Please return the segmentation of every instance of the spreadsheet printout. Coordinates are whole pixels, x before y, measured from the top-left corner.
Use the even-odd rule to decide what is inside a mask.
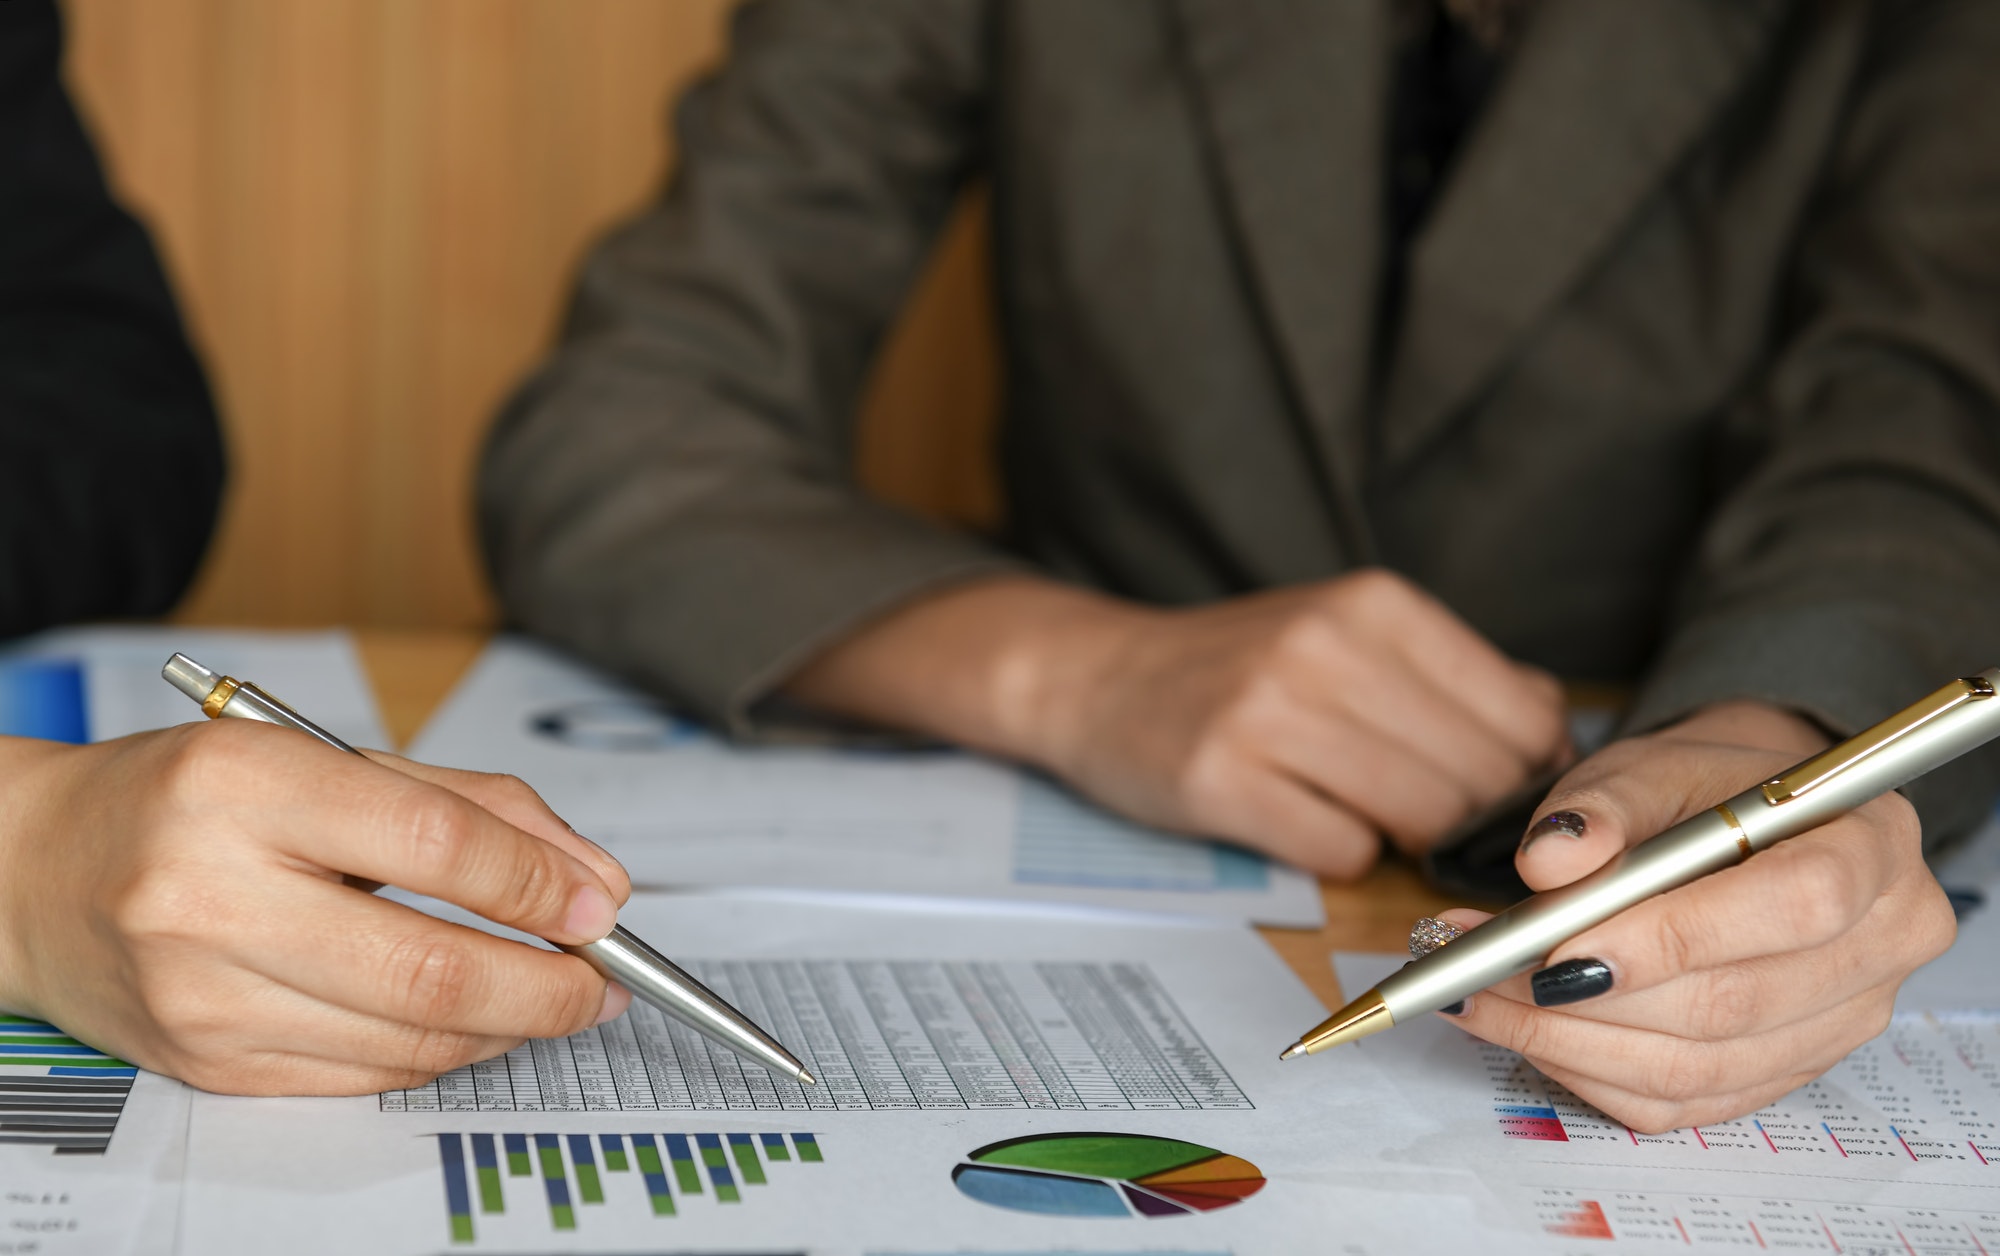
[[[1478,1179],[1468,1173],[1384,1170],[1371,1133],[1403,1124],[1380,1100],[1385,1079],[1364,1061],[1333,1074],[1279,1063],[1276,1047],[1325,1010],[1251,929],[1047,912],[979,913],[960,904],[867,909],[787,896],[637,894],[621,913],[622,922],[758,1019],[828,1081],[825,1107],[752,1077],[642,1011],[587,1034],[520,1052],[504,1069],[447,1086],[344,1099],[251,1100],[196,1097],[184,1243],[205,1256],[235,1256],[282,1230],[290,1256],[331,1253],[761,1251],[860,1256],[881,1252],[1296,1251],[1299,1236],[1341,1232],[1339,1253],[1380,1256],[1435,1250],[1479,1223]],[[1496,1231],[1483,1236],[1481,1251],[1533,1250]]]
[[[382,1095],[383,1111],[928,1110],[973,1109],[1170,1110],[1252,1106],[1144,964],[817,961],[690,961],[681,966],[796,1051],[819,1081],[812,1087],[776,1077],[642,1004],[612,1023],[562,1039],[535,1041],[504,1056],[453,1072],[426,1086]]]
[[[1363,1041],[1358,1052],[1382,1069],[1414,1115],[1429,1119],[1437,1133],[1405,1145],[1406,1158],[1471,1169],[1563,1252],[1599,1251],[1606,1239],[1632,1250],[1763,1250],[1913,1256],[2000,1249],[2000,1009],[1927,1009],[1900,1012],[1887,1030],[1820,1077],[1761,1110],[1737,1119],[1650,1135],[1631,1130],[1539,1072],[1521,1057],[1430,1016]],[[1342,990],[1364,990],[1402,964],[1401,956],[1335,956]]]

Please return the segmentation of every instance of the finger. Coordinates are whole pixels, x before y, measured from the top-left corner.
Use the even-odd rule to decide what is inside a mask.
[[[1754,1090],[1801,1071],[1816,1075],[1885,1028],[1894,990],[1886,986],[1859,996],[1810,1019],[1766,1033],[1718,1042],[1704,1042],[1581,1018],[1538,1008],[1503,997],[1482,996],[1457,1023],[1480,1038],[1516,1051],[1539,1066],[1589,1087],[1593,1082],[1651,1102],[1682,1107]]]
[[[286,888],[292,899],[287,915],[296,927],[260,930],[253,921],[228,935],[255,942],[236,947],[230,956],[243,966],[304,995],[369,1017],[444,1033],[521,1037],[555,1037],[577,1032],[622,1009],[603,977],[582,960],[436,919],[405,906],[325,882],[304,881]]]
[[[1364,586],[1355,603],[1384,642],[1439,691],[1471,714],[1529,765],[1550,762],[1567,735],[1560,695],[1538,682],[1435,598],[1409,582],[1385,573],[1359,573],[1382,587]]]
[[[1711,746],[1648,736],[1612,744],[1568,772],[1537,810],[1536,820],[1528,828],[1516,860],[1517,869],[1530,888],[1541,890],[1568,883],[1596,869],[1612,856],[1739,792],[1758,770],[1761,761],[1754,755],[1716,754]]]
[[[1377,653],[1360,654],[1342,638],[1342,630],[1321,623],[1320,630],[1300,637],[1291,667],[1275,678],[1273,704],[1302,708],[1316,717],[1362,730],[1363,737],[1392,744],[1428,767],[1432,779],[1449,780],[1471,797],[1473,806],[1482,809],[1500,801],[1518,788],[1536,766],[1452,699],[1396,658],[1385,664]]]
[[[1329,719],[1293,703],[1265,716],[1261,749],[1277,766],[1360,817],[1385,834],[1401,849],[1419,849],[1457,826],[1476,806],[1473,798],[1459,780],[1440,774],[1435,765],[1395,742],[1379,737],[1343,718]]]
[[[414,778],[438,785],[470,800],[522,830],[548,841],[593,868],[621,904],[630,898],[630,879],[622,864],[600,846],[582,835],[554,812],[534,789],[515,776],[438,767],[381,751],[362,751],[373,761]]]
[[[604,882],[577,857],[514,826],[457,793],[393,770],[348,759],[370,775],[352,780],[344,773],[323,772],[313,780],[321,789],[288,810],[284,830],[290,852],[319,865],[452,902],[483,917],[558,942],[578,944],[602,939],[616,923],[617,902]]]
[[[1872,807],[1756,854],[1748,860],[1641,903],[1561,944],[1549,956],[1552,965],[1589,956],[1611,967],[1618,987],[1626,992],[1645,990],[1676,978],[1752,959],[1830,947],[1856,926],[1893,886],[1903,891],[1895,906],[1910,926],[1910,936],[1897,944],[1894,952],[1907,958],[1949,944],[1950,912],[1941,890],[1926,894],[1923,882],[1935,883],[1923,870],[1913,823],[1905,836],[1898,825],[1882,823]],[[1906,887],[1896,884],[1904,873],[1914,874]],[[1836,965],[1841,954],[1822,957]]]
[[[1201,832],[1249,844],[1301,869],[1340,880],[1350,880],[1363,874],[1378,855],[1381,842],[1370,825],[1340,803],[1270,764],[1231,758],[1226,765],[1197,764],[1189,783],[1194,818]]]
[[[1724,1123],[1760,1110],[1813,1080],[1824,1070],[1796,1070],[1727,1094],[1679,1103],[1643,1096],[1619,1086],[1552,1066],[1535,1065],[1536,1069],[1589,1105],[1638,1134],[1654,1135]]]
[[[1549,967],[1506,993],[1544,1007],[1559,1006],[1569,1014],[1705,1040],[1722,1040],[1762,1032],[1810,1018],[1861,991],[1899,980],[1947,947],[1953,931],[1949,905],[1940,891],[1912,911],[1906,893],[1884,895],[1838,943],[1714,966],[1674,976],[1649,988],[1626,991],[1615,967],[1592,958],[1572,959]]]
[[[517,1048],[526,1040],[516,1036],[463,1034],[391,1022],[326,1004],[282,987],[268,986],[258,994],[237,1000],[240,1011],[258,1017],[266,1028],[254,1049],[207,1049],[182,1072],[183,1079],[203,1089],[242,1094],[360,1093],[419,1085],[445,1073]]]

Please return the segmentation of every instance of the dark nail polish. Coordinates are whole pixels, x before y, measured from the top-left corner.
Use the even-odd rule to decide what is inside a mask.
[[[1460,1000],[1438,1010],[1448,1015],[1457,1016],[1464,1014],[1465,1004],[1463,1000]]]
[[[1520,849],[1525,850],[1536,841],[1550,835],[1558,835],[1573,840],[1581,839],[1585,834],[1586,822],[1584,816],[1572,811],[1556,811],[1537,821],[1528,829],[1521,842]]]
[[[1534,974],[1531,985],[1534,1002],[1541,1007],[1562,1006],[1602,995],[1610,991],[1614,983],[1613,971],[1599,959],[1580,958],[1553,965]]]

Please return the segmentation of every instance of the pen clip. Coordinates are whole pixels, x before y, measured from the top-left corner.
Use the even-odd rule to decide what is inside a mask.
[[[1995,696],[1995,686],[1983,676],[1955,680],[1903,711],[1801,763],[1762,786],[1763,797],[1772,805],[1783,804],[1807,793],[1962,705]]]

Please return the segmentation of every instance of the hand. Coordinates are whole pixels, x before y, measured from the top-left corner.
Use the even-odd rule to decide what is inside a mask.
[[[929,732],[1048,768],[1117,810],[1162,827],[1243,842],[1309,869],[1347,878],[1364,871],[1378,853],[1382,833],[1403,850],[1420,850],[1569,756],[1561,690],[1552,677],[1509,660],[1429,596],[1396,575],[1371,569],[1326,582],[1190,610],[1158,611],[1043,582],[1004,579],[952,591],[894,614],[824,654],[787,686],[791,696],[828,709]]]
[[[342,756],[295,732],[239,721],[214,721],[79,748],[0,738],[0,1006],[47,1019],[102,1050],[209,1090],[249,1094],[351,1094],[410,1085],[537,1037],[565,1035],[622,1012],[630,997],[577,959],[439,921],[348,883],[382,882],[444,899],[492,920],[556,941],[582,944],[607,934],[630,885],[616,861],[572,832],[519,780],[421,766],[390,755]]]
[[[1720,1121],[1751,1113],[1818,1076],[1887,1026],[1897,988],[1911,971],[1946,950],[1955,934],[1954,914],[1923,858],[1917,817],[1907,801],[1893,792],[1848,815],[1621,914],[1558,948],[1546,969],[1471,997],[1455,1022],[1480,1037],[1518,1051],[1553,1079],[1636,1131],[1651,1133]],[[1711,709],[1663,732],[1615,743],[1571,771],[1543,805],[1542,814],[1516,864],[1536,891],[1572,882],[1624,849],[1825,747],[1826,740],[1811,724],[1773,708],[1743,702]],[[1445,917],[1465,928],[1487,917],[1455,910]]]

